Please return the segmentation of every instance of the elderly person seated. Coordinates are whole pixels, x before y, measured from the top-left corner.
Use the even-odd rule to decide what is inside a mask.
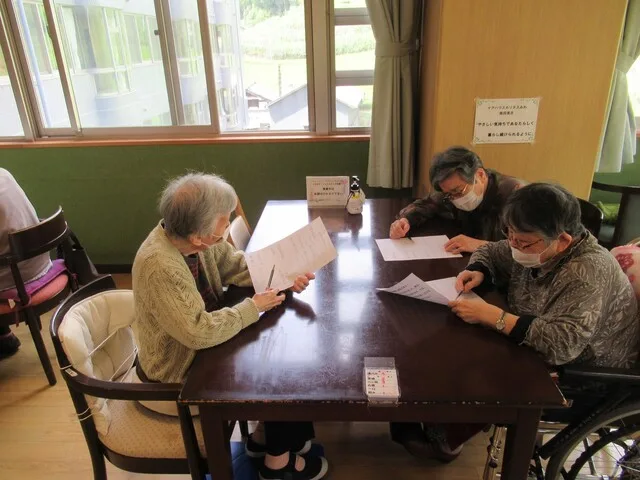
[[[8,254],[10,250],[8,235],[12,232],[37,225],[39,221],[34,208],[23,190],[9,171],[0,167],[0,256]],[[52,265],[48,252],[19,263],[19,268],[21,276],[26,283],[34,281],[44,276],[50,269]],[[13,334],[8,326],[0,326],[0,359],[6,358],[13,355],[19,350],[20,340]],[[11,270],[9,266],[0,267],[0,292],[16,287]]]
[[[506,289],[509,308],[505,311],[480,299],[460,299],[449,303],[452,310],[467,323],[476,323],[505,335],[515,342],[535,349],[550,366],[577,364],[588,366],[630,368],[636,363],[639,351],[640,323],[637,301],[630,283],[616,260],[581,224],[579,204],[577,198],[560,186],[535,182],[512,193],[504,209],[507,240],[485,245],[473,254],[466,269],[458,275],[456,285],[459,291],[468,291],[487,281]],[[445,428],[429,427],[423,440],[430,443],[430,452],[449,460],[454,458],[461,445],[477,428],[449,426]],[[577,417],[592,408],[598,399],[590,390],[594,385],[560,385],[565,397],[574,401],[569,415]]]
[[[204,174],[189,174],[169,182],[161,197],[159,207],[162,220],[150,233],[137,252],[132,271],[135,312],[134,330],[139,348],[137,375],[141,381],[182,382],[198,350],[213,347],[228,340],[259,320],[259,314],[281,304],[286,297],[272,289],[258,293],[232,307],[222,307],[224,285],[252,286],[244,255],[224,240],[237,199],[234,189],[219,176]],[[253,456],[265,456],[265,461],[259,473],[264,480],[289,478],[303,480],[324,478],[328,467],[326,458],[298,456],[309,451],[314,434],[312,424],[307,422],[267,422],[247,441],[247,453]],[[292,290],[299,292],[305,289],[313,275],[309,273],[296,279]],[[145,406],[165,414],[176,414],[163,406],[149,401]]]
[[[438,216],[455,220],[461,228],[463,234],[453,238],[445,245],[445,249],[451,253],[472,252],[489,241],[496,241],[504,239],[500,217],[503,207],[512,192],[525,183],[518,179],[484,168],[481,160],[476,153],[463,147],[452,147],[435,156],[429,171],[431,182],[435,192],[427,197],[415,201],[400,212],[397,220],[390,226],[390,239],[404,238],[413,229],[417,229],[431,218]]]

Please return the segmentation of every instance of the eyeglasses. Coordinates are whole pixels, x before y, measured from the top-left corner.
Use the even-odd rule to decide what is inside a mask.
[[[215,243],[217,243],[221,241],[222,240],[227,238],[230,231],[230,225],[231,227],[230,223],[225,229],[222,235],[212,234],[211,234],[209,238],[215,239]]]
[[[453,199],[458,199],[464,197],[468,191],[472,186],[472,184],[468,184],[461,190],[456,192],[452,192],[444,193],[442,198],[449,201]]]
[[[528,243],[524,243],[519,240],[514,238],[513,233],[510,229],[503,229],[502,232],[505,238],[507,238],[510,244],[520,250],[525,250],[542,241],[544,241],[543,239],[539,239],[533,242]]]

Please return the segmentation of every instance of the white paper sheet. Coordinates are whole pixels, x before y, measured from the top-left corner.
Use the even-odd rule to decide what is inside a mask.
[[[376,242],[382,254],[385,261],[393,261],[414,260],[444,258],[461,257],[461,254],[452,254],[445,251],[444,246],[449,239],[446,235],[439,235],[437,236],[427,236],[396,239],[376,239]]]
[[[284,290],[292,286],[296,277],[304,273],[317,271],[337,257],[336,250],[321,219],[317,217],[313,222],[269,246],[257,251],[245,254],[250,275],[256,292],[263,292],[267,287],[272,269],[275,265],[271,288]]]
[[[455,288],[456,277],[451,277],[425,282],[414,274],[410,274],[405,279],[394,285],[387,288],[378,288],[377,290],[401,295],[444,305],[447,305],[449,301],[453,301],[458,297],[458,293]],[[458,298],[465,298],[469,299],[478,297],[473,291],[468,293],[464,293]]]

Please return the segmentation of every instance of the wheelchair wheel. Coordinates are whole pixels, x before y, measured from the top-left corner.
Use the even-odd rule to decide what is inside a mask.
[[[636,401],[602,414],[594,419],[579,430],[569,439],[561,449],[550,458],[545,475],[545,480],[575,480],[616,479],[623,480],[640,479],[640,402]]]

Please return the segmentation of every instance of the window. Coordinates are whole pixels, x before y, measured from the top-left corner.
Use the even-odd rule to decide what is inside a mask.
[[[0,10],[7,37],[14,39],[3,43],[5,53],[11,51],[12,79],[18,77],[21,88],[13,88],[4,66],[0,72],[0,101],[13,113],[0,115],[0,136],[53,137],[57,136],[140,135],[190,133],[215,135],[236,132],[308,132],[326,134],[347,129],[365,131],[370,126],[373,84],[374,40],[364,0],[89,0],[9,0]]]
[[[0,115],[0,137],[14,137],[12,136],[22,137],[24,133],[19,114],[15,100],[11,82],[8,73],[8,69],[2,52],[0,49],[0,105],[2,105],[2,115]]]
[[[42,0],[32,1],[14,0],[12,5],[22,44],[24,56],[26,63],[23,67],[25,77],[31,81],[30,90],[38,107],[38,119],[42,128],[47,129],[69,128],[71,126],[65,102],[65,97],[57,68],[51,40],[45,33],[48,29],[48,23],[43,8]]]
[[[150,59],[150,45],[146,17],[135,12],[144,10],[144,6],[153,11],[153,0],[138,0],[134,6],[138,9],[124,13],[120,10],[95,6],[59,6],[59,16],[64,26],[59,32],[64,44],[69,45],[64,51],[69,65],[75,64],[79,66],[77,71],[72,71],[70,76],[82,128],[143,126],[148,125],[170,125],[172,122],[158,123],[158,119],[166,119],[165,113],[169,114],[169,105],[162,65],[145,64],[144,36],[146,32],[146,58]],[[146,27],[140,33],[139,22]]]
[[[628,85],[631,102],[635,117],[636,117],[636,126],[640,132],[640,59],[637,59],[630,70],[627,74]]]
[[[142,37],[138,37],[138,31],[136,17],[132,15],[125,15],[124,18],[126,28],[127,42],[130,57],[133,64],[138,64],[142,63],[142,41],[144,38],[144,32],[142,32]],[[148,33],[147,35],[147,43],[148,41]]]
[[[152,50],[150,32],[149,25],[150,17],[136,16],[135,18],[138,42],[138,46],[140,50],[142,61],[147,62],[152,61]],[[157,59],[159,62],[160,58]],[[153,20],[155,23],[155,18]],[[159,52],[159,45],[158,50]]]
[[[220,23],[212,24],[210,30],[219,104],[218,113],[221,131],[306,130],[309,122],[307,65],[305,26],[306,22],[305,9],[302,1],[288,0],[263,0],[240,2],[213,2],[214,19],[221,19]],[[257,95],[260,99],[261,107],[256,108]]]
[[[335,128],[348,128],[371,127],[371,121],[373,82],[373,74],[375,62],[375,41],[364,1],[356,0],[335,0],[334,11],[335,26],[334,31],[335,107]]]
[[[155,17],[146,17],[146,23],[150,38],[152,60],[155,62],[158,62],[162,60],[162,56],[161,52],[159,39],[157,34],[158,28],[157,22]],[[144,30],[144,25],[140,23],[139,30]]]

